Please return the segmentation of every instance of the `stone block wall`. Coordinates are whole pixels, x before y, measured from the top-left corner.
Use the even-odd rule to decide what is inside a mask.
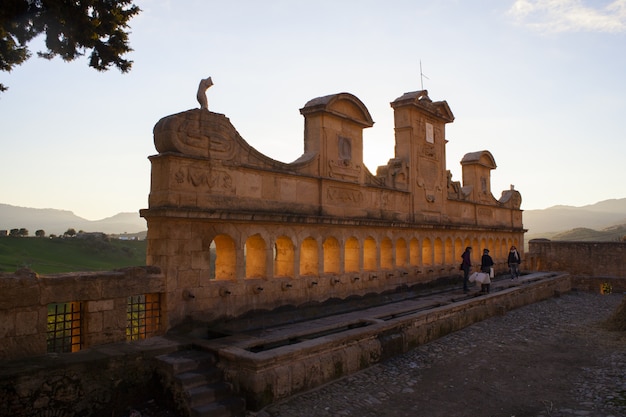
[[[82,303],[83,307],[81,327],[82,346],[87,347],[126,340],[126,333],[128,297],[140,295],[165,292],[165,280],[156,267],[135,267],[121,270],[104,272],[82,272],[39,276],[30,270],[21,270],[13,274],[0,274],[0,359],[14,359],[47,354],[48,312],[48,305],[56,303]]]
[[[521,266],[533,271],[568,271],[572,277],[607,277],[626,278],[626,242],[585,242],[551,241],[547,239],[534,239],[529,241],[529,251],[526,255],[526,263]]]

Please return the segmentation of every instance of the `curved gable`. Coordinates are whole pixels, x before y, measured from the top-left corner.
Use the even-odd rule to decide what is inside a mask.
[[[374,122],[369,112],[364,104],[355,96],[346,92],[315,98],[306,103],[304,107],[300,109],[300,113],[305,116],[317,113],[328,113],[344,119],[352,121],[364,127],[369,127],[373,126]]]
[[[479,151],[465,154],[461,161],[461,165],[481,165],[490,169],[494,169],[497,167],[493,155],[489,151],[483,150],[484,151]]]

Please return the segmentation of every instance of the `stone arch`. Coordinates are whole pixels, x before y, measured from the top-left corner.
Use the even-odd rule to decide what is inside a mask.
[[[492,239],[492,243],[491,254],[495,264],[496,260],[500,257],[500,241],[499,237],[496,237]]]
[[[437,237],[434,241],[434,265],[443,265],[444,261],[444,246],[441,238]]]
[[[310,275],[317,276],[319,273],[319,253],[317,241],[314,238],[309,236],[301,242],[300,251],[300,263],[299,267],[300,271],[300,275]]]
[[[360,272],[360,247],[358,239],[354,237],[350,237],[345,241],[344,262],[344,272]]]
[[[338,240],[334,237],[327,237],[323,243],[323,272],[327,273],[340,274],[340,246]]]
[[[389,237],[384,237],[381,242],[380,247],[380,251],[381,255],[380,257],[381,269],[386,269],[388,270],[393,269],[393,243]]]
[[[480,243],[478,239],[476,238],[475,237],[470,246],[473,248],[471,255],[472,263],[473,265],[481,263],[480,262],[480,261],[482,254],[480,247]]]
[[[506,243],[506,239],[501,239],[500,244],[500,256],[502,259],[506,259],[508,256],[508,248]]]
[[[377,247],[375,239],[369,236],[364,240],[363,251],[363,269],[366,271],[373,271],[377,270]]]
[[[463,254],[465,248],[462,239],[457,237],[455,240],[454,246],[455,256],[454,255],[455,261],[456,261],[460,264],[462,254]]]
[[[399,238],[396,242],[395,259],[395,263],[397,267],[406,267],[407,263],[408,250],[406,240],[403,238]]]
[[[494,244],[494,239],[491,237],[490,237],[487,242],[487,246],[486,248],[490,250],[490,255],[494,260],[495,263],[495,257],[497,257],[496,250]]]
[[[266,262],[266,254],[267,246],[265,240],[258,233],[251,236],[246,240],[244,248],[245,272],[245,278],[249,279],[252,278],[265,278],[267,273]]]
[[[444,248],[444,264],[453,264],[454,256],[454,248],[452,240],[453,239],[449,237],[445,239]]]
[[[434,257],[433,256],[433,246],[431,241],[430,238],[424,238],[422,241],[422,265],[427,266],[432,266]]]
[[[412,238],[409,242],[409,262],[411,266],[419,266],[420,264],[420,256],[421,252],[420,249],[419,240],[416,238]]]
[[[294,272],[295,264],[295,247],[291,239],[286,236],[278,236],[274,245],[274,277],[289,277],[293,278],[295,276]]]
[[[224,234],[218,234],[211,242],[209,248],[211,254],[210,257],[210,261],[211,279],[222,280],[236,280],[236,268],[237,262],[236,251],[236,247],[234,239],[228,235]]]
[[[488,247],[486,238],[482,238],[480,241],[480,247],[478,255],[482,261],[482,257],[484,249],[489,249]]]

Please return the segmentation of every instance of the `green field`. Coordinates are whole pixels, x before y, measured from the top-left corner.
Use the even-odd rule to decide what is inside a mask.
[[[21,268],[27,267],[40,274],[86,271],[105,271],[130,266],[141,266],[146,264],[146,240],[127,241],[115,239],[106,240],[100,239],[58,238],[16,237],[1,237],[0,242],[0,272],[14,272]]]

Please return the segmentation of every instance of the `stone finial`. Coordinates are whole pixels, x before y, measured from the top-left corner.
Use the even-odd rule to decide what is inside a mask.
[[[206,94],[206,90],[212,86],[213,84],[211,77],[206,78],[200,81],[197,93],[197,99],[200,104],[201,109],[208,109],[208,102]]]

